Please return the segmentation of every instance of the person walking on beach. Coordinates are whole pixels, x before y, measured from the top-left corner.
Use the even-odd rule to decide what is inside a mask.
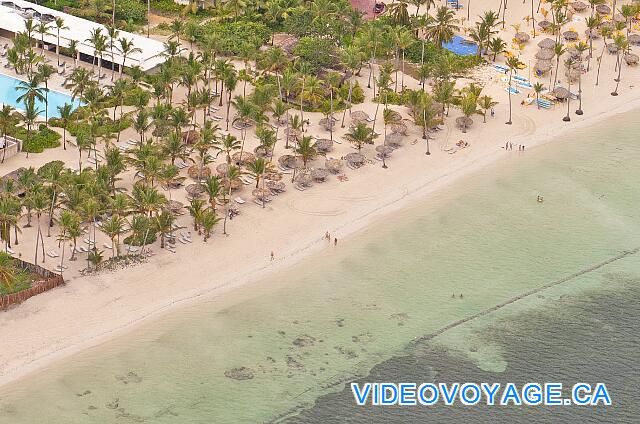
[[[334,238],[334,247],[337,246],[338,240],[337,238]]]
[[[327,230],[325,234],[325,238],[330,244],[331,240],[331,237],[329,232]]]
[[[275,257],[275,255],[273,251],[271,251],[270,258],[271,261],[274,261]]]

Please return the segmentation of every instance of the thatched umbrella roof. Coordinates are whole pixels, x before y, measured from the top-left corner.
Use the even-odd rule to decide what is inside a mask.
[[[333,148],[333,141],[329,139],[317,139],[314,145],[315,149],[319,152],[326,153],[326,152],[330,152]]]
[[[626,23],[627,21],[625,17],[620,13],[617,13],[613,19],[613,21],[617,23],[621,22]]]
[[[283,155],[278,159],[278,163],[283,167],[289,169],[297,168],[301,166],[302,166],[303,162],[301,158],[297,157],[295,157],[292,155]]]
[[[470,127],[473,123],[473,120],[469,117],[465,116],[461,116],[461,117],[456,118],[456,125],[460,128],[461,128],[463,132],[466,132],[466,129]]]
[[[630,34],[628,37],[628,42],[633,45],[640,45],[640,35],[638,34]]]
[[[624,55],[624,59],[628,66],[629,65],[633,65],[637,64],[639,60],[639,56],[636,54],[632,53],[628,53]]]
[[[612,54],[618,52],[618,46],[614,43],[608,43],[607,46],[607,51]]]
[[[244,151],[246,152],[237,152],[232,155],[232,161],[237,165],[246,165],[250,163],[255,161],[255,155],[249,152]]]
[[[274,172],[269,172],[264,174],[264,178],[267,180],[275,181],[279,181],[282,180],[283,176],[283,174],[279,172]]]
[[[356,164],[360,164],[364,163],[365,159],[364,155],[361,154],[361,153],[353,152],[346,155],[345,158],[349,163]]]
[[[587,8],[587,4],[581,1],[576,1],[572,3],[571,2],[571,6],[576,12],[580,12],[583,11]]]
[[[555,46],[555,40],[554,40],[550,38],[546,38],[542,40],[537,44],[538,46],[539,47],[543,49],[553,49]]]
[[[393,109],[390,113],[390,120],[393,122],[400,122],[402,119],[402,115],[397,111],[393,111]]]
[[[531,36],[527,33],[525,32],[518,32],[514,35],[514,39],[519,43],[524,43],[529,41],[530,37]]]
[[[311,186],[312,184],[312,180],[311,176],[307,173],[302,173],[297,174],[295,178],[295,182],[297,182],[305,186]]]
[[[552,25],[553,24],[549,21],[547,20],[543,20],[539,22],[538,21],[538,25],[542,30],[547,29],[551,27]]]
[[[258,199],[263,200],[261,199],[266,199],[271,196],[272,192],[268,189],[256,188],[252,190],[252,195]]]
[[[342,161],[338,159],[327,159],[325,162],[325,166],[330,172],[335,173],[339,173],[343,165]]]
[[[238,179],[232,179],[230,184],[228,178],[225,178],[221,180],[221,184],[228,190],[230,185],[231,186],[231,190],[234,191],[240,189],[243,185],[243,183]]]
[[[385,157],[389,157],[393,151],[394,150],[391,146],[385,145],[377,145],[375,149],[376,151]]]
[[[397,133],[402,135],[406,135],[407,129],[407,125],[402,122],[398,122],[400,123],[393,124],[389,127],[392,133]]]
[[[563,33],[563,37],[568,41],[574,41],[578,39],[578,34],[576,31],[568,30],[570,31],[566,31]]]
[[[398,133],[389,133],[385,138],[385,143],[390,146],[394,147],[398,147],[402,145],[403,141],[403,139],[402,134]]]
[[[541,73],[545,73],[551,70],[553,66],[551,61],[549,60],[540,60],[535,63],[534,67],[534,71],[538,71]]]
[[[440,114],[444,113],[445,109],[444,104],[443,104],[439,102],[436,101],[432,102],[432,109],[435,113]]]
[[[277,192],[281,192],[285,190],[285,186],[284,182],[278,181],[266,180],[265,184],[269,189]]]
[[[580,77],[581,71],[581,70],[573,68],[571,68],[565,70],[565,76],[571,80],[571,81],[575,81],[576,80]]]
[[[600,35],[598,31],[589,29],[585,30],[585,32],[587,39],[598,39]]]
[[[191,184],[185,187],[185,191],[187,192],[190,197],[195,198],[199,197],[204,191],[204,187],[200,184]]]
[[[300,138],[302,134],[300,130],[289,127],[284,130],[285,136],[286,136],[290,139],[296,140]]]
[[[552,59],[555,55],[554,51],[553,50],[545,49],[541,49],[535,54],[535,58],[541,60],[548,60]]]
[[[605,4],[600,4],[602,5],[598,5],[596,8],[597,13],[603,15],[607,15],[611,13],[611,7]]]
[[[561,99],[565,99],[569,97],[570,93],[566,88],[562,87],[557,87],[551,92],[556,98]]]
[[[202,178],[206,178],[211,176],[211,170],[210,168],[206,166],[200,167],[200,165],[192,165],[188,170],[188,174],[190,178],[195,179],[199,178],[200,175]]]
[[[222,163],[216,166],[216,171],[219,175],[223,176],[227,174],[228,173],[229,165],[225,162],[226,163]]]
[[[176,213],[180,212],[183,208],[184,207],[183,203],[180,202],[175,200],[170,200],[167,205],[168,208],[171,212]]]
[[[312,179],[316,181],[323,181],[328,177],[329,173],[328,169],[322,168],[317,168],[312,170],[310,174]]]
[[[185,144],[187,144],[191,145],[196,143],[200,137],[200,133],[196,130],[189,130],[191,131],[186,131],[182,133],[182,139]]]
[[[598,27],[600,30],[607,29],[613,30],[614,28],[614,23],[610,21],[604,21],[600,23]]]
[[[335,127],[336,119],[332,118],[333,119],[323,118],[319,121],[319,125],[324,128],[328,131]]]
[[[368,114],[366,112],[362,111],[355,111],[350,114],[350,117],[353,122],[366,122],[368,118],[369,119],[370,119]]]
[[[266,146],[260,145],[254,149],[254,153],[256,157],[264,158],[268,156],[270,152],[267,148]]]

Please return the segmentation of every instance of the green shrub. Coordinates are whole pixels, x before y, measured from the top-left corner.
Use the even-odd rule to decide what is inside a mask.
[[[171,13],[179,13],[183,10],[184,6],[177,3],[172,0],[151,0],[151,8],[155,11]]]
[[[122,20],[127,21],[131,21],[135,23],[141,23],[146,21],[147,10],[146,5],[141,2],[137,0],[118,0],[116,3],[116,18]]]
[[[47,148],[54,148],[59,146],[61,135],[41,124],[38,130],[32,130],[30,138],[28,135],[27,129],[20,127],[16,127],[9,133],[14,137],[23,141],[22,150],[31,153],[41,153]]]
[[[355,81],[352,86],[351,101],[352,104],[359,104],[364,102],[365,96],[363,90],[357,81]],[[344,99],[348,99],[349,93],[349,84],[345,82],[339,91],[340,97]]]
[[[0,294],[5,295],[18,292],[27,289],[31,286],[31,278],[28,272],[18,267],[15,260],[10,255],[5,252],[0,252],[0,268],[2,276],[0,280]]]
[[[128,245],[133,246],[142,246],[143,242],[143,240],[135,237],[134,235],[129,235],[131,236],[126,237],[123,242]],[[156,233],[152,231],[150,231],[147,236],[146,243],[147,246],[154,243],[156,241],[157,237]]]
[[[229,55],[238,55],[246,48],[257,49],[269,40],[271,33],[268,27],[262,23],[246,21],[222,22],[223,23],[211,21],[203,26],[203,35],[209,34],[216,37],[221,53]]]
[[[300,39],[297,45],[293,48],[292,53],[297,56],[311,67],[312,72],[316,72],[324,68],[330,68],[337,64],[335,44],[331,40],[311,37],[305,37]]]

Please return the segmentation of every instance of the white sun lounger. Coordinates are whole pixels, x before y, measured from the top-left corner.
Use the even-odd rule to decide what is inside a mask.
[[[130,139],[125,142],[130,145],[134,146],[138,143],[134,140]]]
[[[306,187],[296,184],[295,187],[297,190],[301,191],[305,191],[306,189]]]
[[[234,200],[235,202],[239,204],[243,204],[247,202],[242,198],[240,197],[236,197]]]
[[[107,249],[113,249],[113,246],[111,244],[105,243],[102,245]]]

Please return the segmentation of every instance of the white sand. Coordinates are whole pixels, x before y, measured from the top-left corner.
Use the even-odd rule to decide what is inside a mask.
[[[584,115],[580,117],[574,114],[578,102],[571,102],[571,123],[561,122],[567,108],[563,103],[550,110],[536,110],[535,106],[521,106],[522,94],[513,97],[513,126],[504,125],[508,112],[507,94],[499,74],[488,68],[485,74],[492,78],[483,91],[501,103],[495,108],[496,116],[483,125],[481,116],[472,118],[476,121],[466,135],[454,128],[454,120],[461,113],[453,108],[445,129],[432,135],[431,156],[425,156],[425,144],[418,129],[411,124],[405,145],[393,154],[385,171],[376,160],[356,171],[345,169],[350,181],[340,182],[334,177],[303,192],[298,191],[287,181],[287,192],[277,197],[263,209],[249,201],[241,207],[241,215],[228,223],[229,237],[223,237],[221,224],[206,244],[192,230],[193,244],[178,244],[176,254],[160,251],[157,243],[151,248],[157,253],[148,263],[116,272],[85,278],[78,273],[87,261],[67,262],[66,285],[29,299],[25,303],[0,314],[0,334],[4,341],[0,356],[0,385],[8,382],[78,351],[105,341],[150,318],[156,319],[180,305],[186,305],[204,296],[221,295],[226,291],[264,277],[266,273],[282,268],[320,249],[334,248],[323,239],[326,230],[339,239],[338,248],[347,235],[383,217],[393,219],[392,212],[407,206],[415,199],[444,188],[458,179],[496,160],[520,160],[532,146],[551,140],[559,134],[636,107],[639,99],[632,87],[640,82],[638,70],[624,65],[619,97],[612,97],[615,57],[605,53],[598,87],[594,87],[596,64],[592,61],[592,71],[583,77]],[[77,150],[72,146],[65,152],[59,149],[25,159],[24,154],[0,164],[0,175],[22,166],[38,166],[54,159],[62,159],[74,167],[77,163]],[[35,228],[24,228],[15,250],[28,260],[33,260]],[[526,15],[530,5],[511,1],[506,18]],[[304,114],[313,121],[308,134],[329,137],[318,125],[320,114]],[[539,36],[529,42],[522,59],[527,65],[537,50],[536,43],[545,36]],[[452,155],[442,150],[460,139],[468,141],[471,146]],[[344,140],[330,156],[339,157],[354,150]],[[354,110],[365,110],[373,117],[375,104],[358,105]],[[52,236],[44,239],[48,249],[60,250]],[[477,16],[485,7],[475,1],[470,16]],[[171,192],[174,199],[184,201],[184,190],[176,190]],[[510,39],[515,31],[508,24],[502,39]],[[505,152],[503,147],[507,139],[516,145],[513,151]],[[247,138],[250,151],[257,143],[251,131]],[[180,224],[191,226],[189,214],[180,217]],[[375,152],[372,145],[362,150],[371,159]],[[247,186],[240,195],[249,200],[252,187]],[[366,88],[367,69],[363,69],[360,84]],[[131,129],[123,135],[123,141],[137,136]],[[376,131],[383,133],[380,111]],[[527,145],[525,153],[516,151],[519,143]],[[599,54],[603,40],[597,40],[595,52]],[[283,145],[279,144],[276,157],[283,155]],[[104,235],[99,235],[98,246],[107,241]],[[392,107],[407,116],[405,107]],[[406,76],[405,81],[415,87],[417,83]],[[53,268],[53,259],[47,258],[46,266]],[[276,260],[271,262],[268,255],[275,251]],[[323,166],[323,159],[318,159],[315,166]],[[581,34],[584,26],[575,24]],[[334,134],[335,139],[342,140],[341,134]],[[466,17],[466,11],[461,10],[459,14]]]

